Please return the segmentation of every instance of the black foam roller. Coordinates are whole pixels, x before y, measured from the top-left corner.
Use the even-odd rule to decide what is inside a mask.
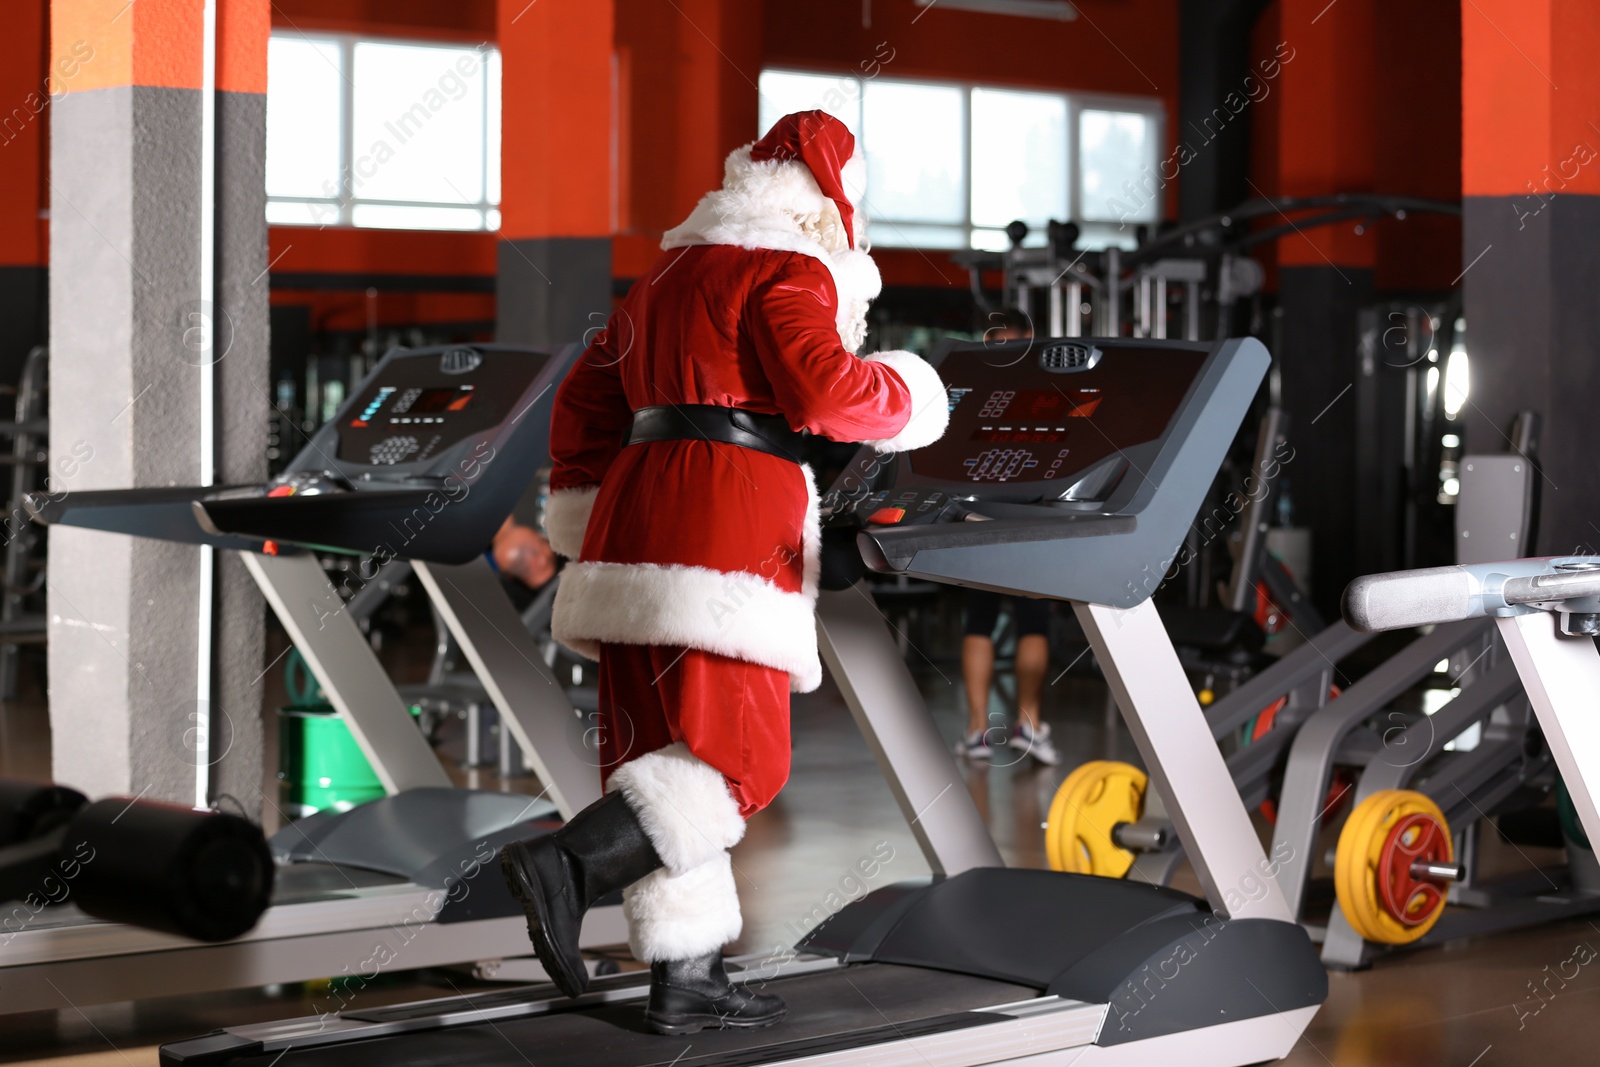
[[[67,822],[70,817],[87,803],[87,797],[74,790],[49,784],[0,778],[0,848],[26,841],[42,835]]]
[[[274,868],[261,828],[237,816],[193,810],[171,805],[114,798],[90,803],[71,820],[60,853],[77,864],[70,897],[86,914],[210,942],[230,939],[249,931],[269,904]]]

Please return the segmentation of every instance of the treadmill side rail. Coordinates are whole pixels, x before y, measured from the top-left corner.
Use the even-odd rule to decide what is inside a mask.
[[[1495,621],[1520,677],[1582,825],[1591,841],[1600,841],[1600,817],[1593,788],[1600,781],[1600,718],[1594,711],[1595,694],[1600,691],[1600,653],[1591,637],[1562,635],[1557,628],[1557,615],[1546,610],[1530,614],[1499,618]]]
[[[1269,862],[1235,788],[1225,762],[1153,603],[1148,600],[1126,610],[1076,602],[1072,604],[1148,770],[1152,784],[1163,796],[1176,829],[1215,913],[1231,918],[1262,918],[1293,922],[1295,917],[1276,878],[1277,865]]]
[[[937,874],[954,875],[975,867],[1003,867],[1003,860],[926,705],[894,641],[886,620],[861,584],[846,589],[819,593],[816,614],[820,654],[852,713],[931,869]]]
[[[422,786],[451,787],[450,778],[402,702],[369,643],[347,611],[344,601],[329,583],[317,558],[309,553],[279,556],[239,553],[242,559],[298,649],[389,793]]]
[[[502,723],[509,729],[565,820],[601,798],[598,751],[585,745],[585,720],[573,709],[563,689],[546,668],[533,637],[504,594],[497,576],[482,557],[458,566],[414,562],[416,574],[499,711]]]

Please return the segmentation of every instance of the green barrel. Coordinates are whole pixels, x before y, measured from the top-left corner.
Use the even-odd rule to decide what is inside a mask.
[[[327,808],[340,812],[384,795],[383,786],[345,723],[325,700],[299,650],[294,648],[287,659],[285,683],[292,704],[279,710],[279,799],[286,815],[296,819]]]
[[[344,721],[330,706],[288,707],[279,710],[279,792],[284,812],[294,819],[326,809],[342,811],[385,795],[384,788]]]
[[[1556,805],[1562,832],[1566,839],[1586,851],[1592,851],[1589,839],[1582,826],[1564,781],[1558,778],[1556,789]]]

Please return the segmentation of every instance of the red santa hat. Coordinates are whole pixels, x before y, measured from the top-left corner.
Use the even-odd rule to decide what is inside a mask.
[[[733,150],[725,161],[723,186],[706,194],[684,222],[663,234],[662,249],[711,244],[796,252],[818,258],[832,274],[839,295],[838,326],[842,343],[856,352],[865,337],[867,307],[882,289],[879,273],[870,256],[856,247],[865,190],[865,161],[853,135],[841,121],[819,110],[786,115],[762,139]],[[829,234],[826,238],[811,224],[820,218]],[[833,237],[835,214],[844,233]]]
[[[844,170],[855,155],[855,138],[843,122],[821,110],[790,113],[778,120],[764,137],[750,147],[750,161],[756,162],[800,160],[809,171],[823,195],[833,202],[837,209],[851,248],[855,248],[854,227],[854,205],[845,188]]]

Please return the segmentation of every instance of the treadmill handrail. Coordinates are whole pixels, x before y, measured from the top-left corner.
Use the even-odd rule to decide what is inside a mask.
[[[1138,519],[1131,515],[1093,513],[1083,514],[1063,513],[1052,517],[1004,519],[865,529],[858,534],[857,542],[869,567],[880,572],[905,570],[919,551],[926,549],[969,547],[1029,543],[1134,533]]]
[[[1344,616],[1353,628],[1366,632],[1439,624],[1476,617],[1516,615],[1538,610],[1531,605],[1558,604],[1575,599],[1600,596],[1600,556],[1557,556],[1391,572],[1356,578],[1345,591],[1342,606]]]
[[[503,515],[498,509],[468,508],[468,493],[459,494],[459,504],[442,489],[406,487],[309,495],[203,498],[192,502],[196,525],[210,533],[276,541],[324,551],[458,564],[468,562],[487,550]],[[451,527],[472,527],[472,534],[431,539],[433,543],[423,546],[434,531],[433,517],[457,507],[462,520]]]
[[[209,545],[221,549],[253,551],[260,547],[260,541],[202,529],[194,520],[193,502],[205,494],[232,492],[252,488],[248,486],[164,486],[105,490],[74,491],[59,497],[43,492],[25,494],[23,504],[32,519],[42,525],[70,526],[189,544]]]

